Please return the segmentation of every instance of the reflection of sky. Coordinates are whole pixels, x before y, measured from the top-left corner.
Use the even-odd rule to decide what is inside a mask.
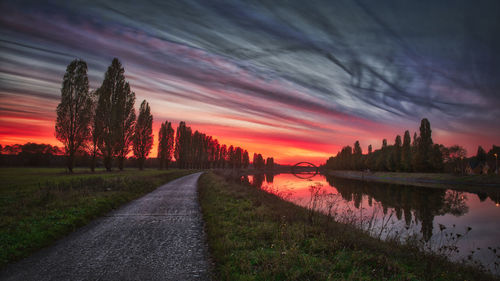
[[[464,257],[473,250],[477,252],[476,256],[480,256],[488,262],[493,262],[491,253],[487,249],[487,247],[500,247],[500,210],[490,198],[487,198],[484,202],[480,202],[479,198],[475,194],[465,193],[467,197],[467,204],[469,207],[469,212],[462,216],[458,217],[448,214],[441,216],[437,216],[434,221],[435,227],[439,223],[449,226],[456,225],[457,232],[464,233],[467,227],[473,228],[459,244],[462,250],[461,256]],[[477,249],[478,247],[482,249],[479,252]]]
[[[420,118],[428,117],[432,124],[435,141],[450,145],[459,142],[474,152],[478,143],[486,147],[500,140],[500,130],[492,130],[500,118],[499,79],[500,75],[498,1],[458,4],[453,1],[390,1],[376,6],[373,1],[288,1],[286,5],[273,5],[264,1],[227,2],[190,0],[186,1],[125,2],[121,1],[72,1],[70,5],[62,1],[2,1],[0,5],[0,142],[4,144],[31,141],[55,143],[53,132],[54,111],[60,95],[61,80],[67,64],[74,58],[82,58],[89,64],[91,87],[96,88],[102,80],[104,71],[114,57],[120,58],[138,100],[147,99],[152,106],[156,131],[161,121],[186,121],[195,128],[213,135],[223,142],[244,146],[250,150],[274,155],[283,163],[301,160],[320,162],[343,146],[359,139],[364,148],[369,144],[378,147],[383,137],[392,138],[406,129],[417,130]]]
[[[465,196],[468,210],[465,214],[458,216],[447,214],[435,216],[433,223],[433,236],[432,240],[434,244],[441,239],[439,232],[439,224],[446,226],[446,232],[465,234],[468,226],[473,229],[458,243],[461,252],[456,257],[465,258],[471,250],[475,250],[475,258],[481,259],[484,264],[492,266],[493,256],[486,247],[500,247],[500,208],[489,198],[481,202],[477,195],[464,192],[460,195]],[[339,212],[338,219],[343,220],[349,210],[358,218],[368,219],[375,213],[375,226],[378,227],[390,217],[391,230],[388,235],[394,235],[396,230],[405,234],[405,228],[404,213],[401,220],[396,219],[396,212],[394,208],[387,208],[387,214],[384,216],[382,203],[373,199],[371,207],[368,202],[369,196],[364,194],[359,207],[355,206],[353,201],[347,201],[342,198],[335,187],[331,186],[322,175],[317,175],[309,180],[300,179],[291,174],[279,174],[274,176],[272,183],[263,182],[263,189],[280,195],[287,200],[302,206],[309,207],[311,203],[311,192],[310,187],[320,185],[325,194],[333,194],[334,198],[323,197],[318,209],[325,211],[329,209],[326,200],[333,200],[337,203],[333,209]],[[422,223],[415,221],[415,210],[411,210],[413,218],[409,232],[419,234]],[[250,182],[253,183],[253,176],[249,176]],[[388,233],[382,233],[383,238]],[[477,247],[482,248],[478,252]]]

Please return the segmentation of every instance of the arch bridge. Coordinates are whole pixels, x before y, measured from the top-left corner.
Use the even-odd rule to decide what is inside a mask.
[[[309,162],[303,161],[304,162],[299,162],[291,166],[291,173],[297,177],[301,179],[308,179],[313,177],[319,173],[319,167],[314,164]],[[299,170],[297,169],[301,167],[306,168],[314,168],[314,173],[297,171]],[[306,165],[307,166],[302,166],[302,165]]]

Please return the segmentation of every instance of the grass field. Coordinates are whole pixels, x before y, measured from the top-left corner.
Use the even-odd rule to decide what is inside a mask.
[[[153,190],[164,183],[193,172],[185,170],[148,170],[140,171],[136,169],[108,173],[103,171],[91,173],[86,169],[77,169],[75,174],[67,174],[63,168],[0,168],[0,268],[9,263],[24,257],[64,236],[98,217],[123,204],[141,196]]]
[[[450,263],[443,257],[423,253],[414,246],[403,246],[395,242],[386,242],[375,239],[349,225],[336,223],[327,216],[299,207],[276,196],[251,186],[226,181],[223,177],[210,173],[206,173],[200,177],[199,186],[200,198],[206,227],[210,251],[215,262],[215,273],[218,280],[491,280],[495,278],[469,266]]]

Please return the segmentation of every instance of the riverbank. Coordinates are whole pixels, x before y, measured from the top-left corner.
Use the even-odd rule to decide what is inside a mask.
[[[66,174],[62,168],[0,168],[0,175],[0,234],[0,268],[11,262],[21,259],[59,239],[96,218],[128,202],[152,191],[161,185],[172,180],[194,172],[185,170],[168,170],[164,171],[128,169],[122,172],[117,171],[108,173],[103,171],[91,173],[86,169],[78,169],[75,174]]]
[[[328,170],[326,173],[333,176],[343,178],[359,180],[383,182],[397,184],[421,186],[430,187],[453,188],[457,189],[474,190],[478,188],[486,188],[493,189],[500,188],[500,175],[456,175],[441,173],[412,173],[390,172],[372,172],[339,170],[341,171]]]
[[[415,244],[404,246],[392,241],[380,241],[349,225],[336,223],[329,217],[300,207],[255,187],[235,182],[229,182],[220,176],[207,172],[199,180],[199,195],[206,227],[209,246],[215,265],[216,276],[221,280],[491,280],[495,278],[469,266],[449,262],[443,257],[420,252]]]

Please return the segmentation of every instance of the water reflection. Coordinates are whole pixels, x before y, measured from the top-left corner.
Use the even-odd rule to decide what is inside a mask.
[[[464,258],[467,253],[478,248],[483,248],[500,246],[500,208],[496,207],[500,201],[500,192],[480,192],[472,193],[454,190],[407,186],[381,183],[357,181],[321,175],[314,175],[309,179],[298,178],[291,174],[257,174],[242,177],[241,181],[249,183],[254,186],[276,194],[299,205],[319,210],[334,217],[338,221],[354,224],[374,235],[383,239],[396,236],[403,238],[419,234],[422,240],[439,248],[444,235],[449,231],[457,233],[467,233],[467,238],[456,242],[461,252],[457,257]],[[499,261],[497,257],[476,252],[475,258],[479,259],[487,266]]]
[[[413,212],[416,221],[421,221],[421,232],[426,242],[432,237],[434,216],[442,214],[445,209],[451,209],[445,203],[446,190],[440,189],[433,189],[387,184],[363,182],[330,177],[326,177],[328,183],[338,191],[344,200],[353,202],[355,207],[359,210],[363,195],[368,196],[368,203],[371,208],[373,200],[381,203],[383,208],[383,214],[386,216],[389,208],[394,209],[397,219],[401,220],[403,215],[407,226],[410,226]]]
[[[266,183],[273,183],[274,179],[274,173],[266,173],[265,175],[266,179]]]

